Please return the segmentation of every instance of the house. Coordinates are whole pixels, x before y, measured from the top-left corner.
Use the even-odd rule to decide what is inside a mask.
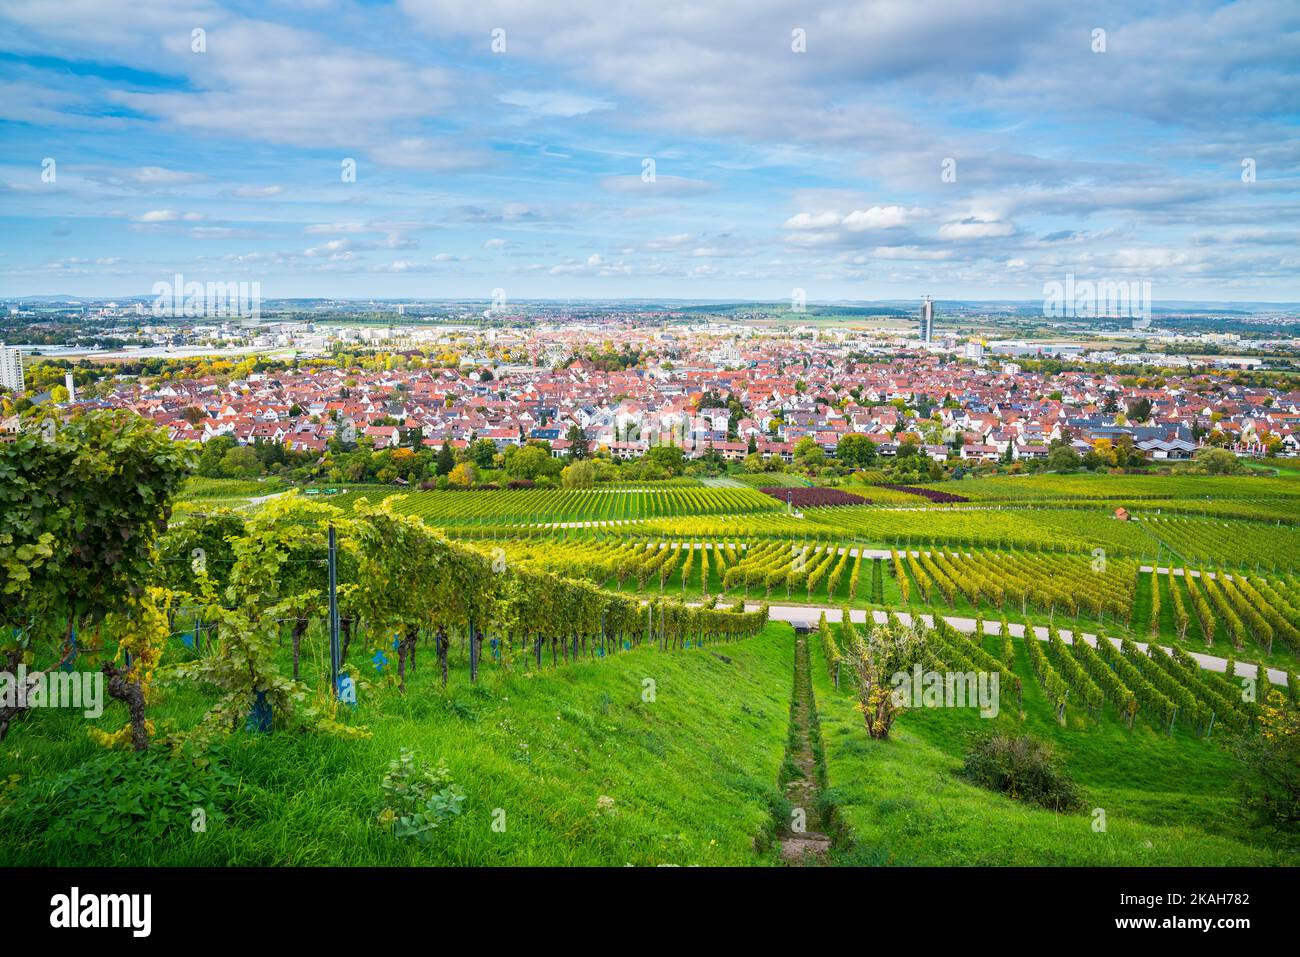
[[[998,448],[994,445],[975,443],[968,443],[961,446],[960,457],[964,460],[997,461],[1000,455]]]
[[[1195,454],[1197,447],[1194,443],[1181,439],[1164,440],[1154,439],[1150,439],[1137,443],[1137,448],[1154,460],[1190,460]]]
[[[381,449],[386,447],[393,448],[398,446],[400,441],[397,426],[367,426],[362,434],[373,439],[375,449]]]

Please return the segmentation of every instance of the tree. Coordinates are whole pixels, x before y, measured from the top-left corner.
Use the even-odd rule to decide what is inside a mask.
[[[1143,397],[1131,403],[1127,407],[1127,416],[1129,420],[1135,423],[1145,422],[1149,419],[1152,407],[1149,399]]]
[[[586,459],[589,455],[588,441],[584,431],[575,423],[570,426],[566,433],[566,440],[570,443],[569,456],[571,460]]]
[[[1116,464],[1116,456],[1112,441],[1106,438],[1100,438],[1094,441],[1093,449],[1091,454],[1096,456],[1097,461],[1104,466],[1112,466]]]
[[[646,461],[663,469],[673,476],[680,475],[684,469],[685,461],[685,454],[683,449],[675,445],[660,445],[649,449],[644,457]]]
[[[803,436],[795,443],[794,454],[795,462],[805,468],[814,468],[819,467],[825,463],[825,453],[821,446],[810,436]]]
[[[1207,474],[1216,475],[1225,475],[1236,474],[1245,470],[1235,454],[1225,449],[1212,447],[1202,447],[1195,455],[1195,463],[1205,470]]]
[[[436,459],[435,470],[437,475],[448,475],[453,469],[456,463],[454,453],[448,441],[444,441],[439,451]]]
[[[876,462],[877,450],[875,444],[866,435],[853,433],[839,437],[836,454],[837,458],[846,465],[853,467],[868,467]]]
[[[1274,688],[1260,704],[1259,728],[1239,731],[1230,738],[1230,746],[1244,766],[1245,773],[1237,776],[1245,809],[1264,823],[1284,833],[1293,833],[1300,822],[1300,711]]]
[[[235,438],[227,434],[221,434],[213,437],[203,444],[201,453],[198,460],[197,471],[200,476],[207,477],[222,477],[221,461],[225,454],[237,445]]]
[[[236,446],[225,453],[220,461],[218,476],[229,478],[250,478],[261,474],[261,465],[255,450],[248,446]]]
[[[489,469],[493,467],[497,450],[495,442],[487,438],[480,438],[471,443],[468,450],[468,460],[480,469]]]
[[[1060,472],[1071,471],[1079,467],[1082,459],[1077,452],[1068,445],[1061,444],[1054,447],[1049,453],[1047,459],[1047,466],[1049,470]]]
[[[574,461],[562,469],[561,476],[562,485],[567,488],[584,488],[593,486],[596,482],[597,472],[595,464],[591,460]]]
[[[508,448],[504,456],[504,466],[510,477],[534,480],[541,477],[558,475],[560,471],[560,464],[542,446],[530,445]]]
[[[464,462],[454,466],[447,479],[451,485],[467,488],[475,484],[478,479],[477,473],[472,463]]]

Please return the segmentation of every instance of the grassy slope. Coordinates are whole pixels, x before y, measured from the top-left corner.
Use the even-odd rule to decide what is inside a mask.
[[[435,689],[435,660],[427,649],[405,699],[381,686],[363,692],[360,718],[375,732],[371,740],[346,741],[316,736],[236,734],[233,760],[243,791],[230,817],[199,836],[184,831],[156,844],[130,840],[117,847],[43,847],[39,835],[9,833],[0,845],[0,864],[271,865],[360,864],[557,865],[749,864],[773,861],[771,852],[755,855],[754,838],[769,832],[781,800],[776,785],[787,736],[791,678],[792,630],[776,622],[755,639],[669,654],[645,648],[530,676],[488,668],[478,687],[469,686],[466,668],[454,669],[446,697]],[[442,756],[468,797],[463,815],[428,846],[397,840],[373,823],[381,775],[403,746],[436,763]],[[43,711],[16,725],[0,749],[0,779],[17,772],[31,788],[97,752],[79,715]],[[159,698],[152,713],[188,727],[208,704],[195,689],[174,689]],[[99,724],[111,728],[123,723],[121,704],[110,704]],[[642,678],[656,680],[656,702],[641,701]],[[506,833],[490,829],[494,808],[506,809]],[[614,798],[612,812],[597,810],[601,795]]]
[[[1025,686],[1025,720],[1015,717],[1012,694],[995,723],[1008,728],[1018,727],[1052,741],[1083,791],[1089,807],[1106,810],[1106,833],[1093,832],[1091,814],[1057,815],[978,788],[959,777],[963,732],[988,727],[973,711],[939,710],[907,712],[896,724],[890,742],[869,740],[850,693],[833,689],[819,643],[812,640],[813,671],[830,784],[828,795],[852,834],[853,846],[837,855],[842,864],[969,865],[1230,865],[1298,863],[1297,855],[1270,849],[1242,826],[1232,794],[1236,765],[1215,743],[1199,740],[1181,728],[1170,738],[1139,722],[1130,731],[1108,713],[1099,723],[1073,714],[1066,729],[1057,725],[1031,674],[1023,647],[1018,649],[1017,669]]]

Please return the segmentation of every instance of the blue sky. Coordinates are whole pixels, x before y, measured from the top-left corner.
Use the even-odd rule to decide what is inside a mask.
[[[624,0],[398,0],[384,3],[341,0],[0,0],[0,295],[142,295],[177,272],[197,281],[260,280],[264,297],[488,298],[499,287],[511,298],[788,298],[797,287],[811,300],[920,297],[1036,299],[1053,279],[1150,280],[1155,299],[1300,300],[1300,6],[1292,0],[1228,3],[1076,3],[723,0],[654,4]],[[355,182],[341,176],[346,159],[355,160]]]

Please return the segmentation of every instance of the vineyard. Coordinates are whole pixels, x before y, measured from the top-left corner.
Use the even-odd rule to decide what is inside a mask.
[[[415,515],[439,526],[500,524],[504,525],[637,520],[686,515],[716,515],[739,516],[778,510],[782,506],[771,498],[746,488],[668,487],[635,486],[619,488],[539,490],[527,489],[444,491],[418,491],[404,494],[398,507],[405,514]],[[356,489],[328,499],[344,508],[361,498],[387,497],[393,490]]]
[[[833,488],[819,487],[802,488],[786,487],[761,487],[759,491],[789,505],[794,509],[816,508],[863,504],[863,497],[852,493]]]
[[[1300,484],[1289,478],[1259,477],[1100,475],[1067,475],[1045,474],[1002,478],[972,479],[956,483],[956,490],[968,500],[983,502],[1049,502],[1074,499],[1100,501],[1139,501],[1147,499],[1173,500],[1190,503],[1224,500],[1275,500],[1292,502],[1293,509],[1300,510]],[[931,487],[939,491],[955,491],[946,483]]]
[[[0,815],[6,864],[40,861],[73,839],[75,861],[338,863],[341,833],[348,861],[362,863],[775,863],[793,675],[791,622],[819,622],[807,642],[830,791],[842,823],[829,858],[841,863],[948,861],[951,841],[926,841],[891,817],[891,805],[951,822],[971,859],[992,863],[1281,863],[1289,858],[1231,810],[1228,784],[1242,776],[1225,743],[1252,740],[1299,705],[1300,591],[1293,523],[1134,510],[1133,521],[1118,521],[1075,482],[1041,505],[1013,492],[967,504],[904,485],[887,489],[914,504],[871,504],[829,487],[649,483],[596,489],[409,491],[378,486],[299,491],[268,483],[192,479],[187,455],[132,419],[109,414],[67,424],[52,443],[34,433],[0,448],[5,475],[0,560],[5,663],[40,675],[103,676],[108,699],[97,715],[0,702]],[[1089,843],[1087,818],[1027,809],[957,778],[966,732],[990,726],[1058,743],[1088,796],[1116,819],[1116,843]],[[895,702],[887,683],[910,671],[992,681],[978,709]],[[212,812],[213,840],[195,840],[173,793],[196,794]],[[312,807],[305,840],[284,840],[288,795]],[[419,809],[403,803],[400,783],[408,773],[436,788]],[[500,810],[517,823],[502,833],[481,825]],[[1215,814],[1205,822],[1185,812],[1189,794]]]
[[[834,783],[837,812],[858,840],[844,863],[954,866],[1059,863],[1139,865],[1294,863],[1285,851],[1252,845],[1239,825],[1226,784],[1234,772],[1230,757],[1210,743],[1232,723],[1249,720],[1230,681],[1159,652],[1160,658],[1105,640],[1096,645],[1006,637],[1000,629],[973,636],[935,628],[920,628],[924,645],[916,653],[931,666],[999,674],[1000,710],[991,722],[968,709],[928,708],[907,711],[896,721],[891,747],[863,749],[858,691],[843,655],[868,630],[862,623],[831,625],[830,639],[810,643],[829,779]],[[1072,815],[1005,802],[993,805],[955,773],[962,765],[961,741],[991,724],[996,729],[1026,730],[1069,751],[1073,770],[1089,794],[1089,805],[1106,809],[1106,832],[1078,827]],[[943,821],[943,840],[898,821],[901,813],[914,820]],[[1204,830],[1186,828],[1183,806],[1194,800],[1198,820],[1219,822]],[[882,626],[885,633],[904,634],[911,630],[896,620]]]

